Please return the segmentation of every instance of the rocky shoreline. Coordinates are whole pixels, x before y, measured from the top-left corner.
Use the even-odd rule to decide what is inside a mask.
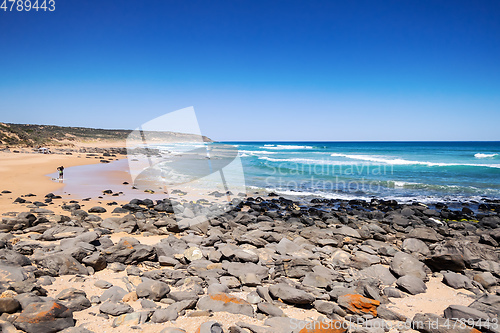
[[[67,202],[49,193],[43,201],[31,202],[28,195],[16,201],[23,212],[3,212],[0,228],[0,307],[2,332],[89,332],[89,321],[112,327],[111,331],[130,328],[150,332],[348,332],[499,332],[500,299],[497,288],[500,271],[498,244],[500,237],[499,203],[491,202],[480,207],[477,213],[467,207],[455,211],[442,204],[427,206],[422,204],[402,205],[394,201],[374,200],[370,202],[314,199],[306,203],[275,196],[238,198],[228,207],[205,200],[194,202],[135,200],[122,205],[84,209],[78,201]],[[469,293],[470,305],[451,304],[440,314],[420,312],[407,317],[390,306],[395,300],[425,293],[429,280],[437,278],[449,287]],[[221,313],[236,315],[239,320],[226,322],[211,320]],[[59,290],[53,284],[65,277],[72,287]],[[196,319],[196,327],[184,324],[184,330],[178,326],[185,318]],[[56,214],[50,210],[51,205],[60,206],[68,214]],[[102,219],[99,215],[112,208],[115,217]],[[295,318],[292,311],[306,311],[306,318]],[[91,320],[79,320],[79,313],[90,314]],[[119,273],[121,283],[107,280]]]

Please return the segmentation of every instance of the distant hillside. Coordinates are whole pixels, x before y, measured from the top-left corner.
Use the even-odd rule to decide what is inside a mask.
[[[116,130],[98,129],[78,127],[66,127],[47,125],[38,125],[20,124],[0,123],[0,145],[14,147],[34,147],[46,145],[53,146],[71,145],[84,142],[110,142],[114,141],[121,142],[125,141],[132,130]],[[199,140],[199,136],[193,134],[189,134],[170,132],[145,132],[148,141],[164,141],[168,142],[183,141],[195,141]],[[203,140],[207,142],[213,141],[203,135]]]

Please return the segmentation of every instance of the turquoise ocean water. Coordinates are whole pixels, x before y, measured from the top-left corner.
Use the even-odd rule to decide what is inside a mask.
[[[417,201],[426,202],[466,200],[471,201],[485,199],[500,199],[500,142],[224,142],[237,147],[244,169],[246,185],[251,187],[264,188],[283,194],[313,195],[328,198],[349,199],[353,198],[368,199],[374,197],[404,201]]]

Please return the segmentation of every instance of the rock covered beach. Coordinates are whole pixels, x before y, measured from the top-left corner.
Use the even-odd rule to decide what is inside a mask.
[[[499,204],[494,202],[484,204],[477,213],[466,207],[460,210],[449,209],[443,204],[430,208],[422,204],[403,205],[393,201],[373,200],[369,202],[314,199],[306,203],[275,196],[263,197],[242,197],[228,208],[207,200],[192,202],[167,199],[160,201],[134,199],[128,203],[112,206],[87,207],[82,200],[69,201],[48,193],[44,198],[20,197],[12,212],[3,212],[0,227],[0,305],[2,332],[129,332],[133,329],[142,332],[358,332],[499,332],[500,297],[496,292],[500,268],[497,243],[500,239]]]

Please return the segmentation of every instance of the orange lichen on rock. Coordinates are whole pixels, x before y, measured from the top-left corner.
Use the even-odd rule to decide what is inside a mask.
[[[122,246],[123,244],[126,248],[130,249],[134,249],[133,245],[128,242],[129,241],[124,240],[122,243]]]
[[[376,317],[377,315],[377,308],[380,304],[380,302],[376,300],[370,299],[358,294],[346,294],[348,295],[343,295],[338,298],[337,303],[346,309],[350,312],[354,314],[370,314]]]
[[[218,293],[216,294],[210,295],[210,298],[213,300],[224,302],[225,304],[229,303],[242,304],[250,304],[244,300],[243,299],[232,296],[225,293]]]
[[[29,304],[26,308],[27,310],[20,314],[16,320],[18,322],[22,321],[30,323],[38,323],[51,320],[55,318],[61,313],[67,310],[67,308],[61,304],[53,301],[49,308],[44,311],[37,311],[37,309],[43,308],[48,305],[45,303],[33,303]]]

